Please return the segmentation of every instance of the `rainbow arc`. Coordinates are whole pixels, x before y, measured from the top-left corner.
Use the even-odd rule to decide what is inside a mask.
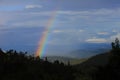
[[[53,11],[51,17],[49,19],[45,28],[45,30],[42,34],[42,38],[41,36],[40,40],[38,44],[38,47],[35,54],[35,57],[43,57],[41,56],[45,53],[46,49],[46,45],[49,35],[49,33],[51,29],[54,24],[57,14],[58,10],[57,9]]]

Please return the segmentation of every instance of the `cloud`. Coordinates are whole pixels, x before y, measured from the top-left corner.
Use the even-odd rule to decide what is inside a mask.
[[[108,30],[108,24],[109,26],[110,30],[109,31],[114,30],[112,29],[116,27],[115,26],[110,24],[116,24],[115,23],[120,20],[118,19],[120,12],[120,10],[118,9],[114,9],[116,10],[110,9],[97,9],[99,10],[79,11],[57,11],[57,15],[54,20],[54,28],[50,31],[53,38],[52,42],[55,44],[57,43],[62,44],[74,44],[79,43],[86,40],[86,41],[86,42],[93,43],[101,43],[106,42],[106,40],[102,38],[95,38],[89,39],[87,38],[91,37],[97,34],[95,33],[98,32],[99,32],[98,35],[107,35],[110,33],[108,32],[104,32],[106,28]],[[22,11],[20,13],[16,12],[10,13],[11,12],[3,14],[2,14],[0,22],[1,21],[5,21],[1,23],[0,24],[7,24],[11,27],[8,28],[23,27],[27,27],[28,29],[32,27],[41,26],[45,26],[45,25],[49,20],[49,19],[53,12],[53,10],[47,11],[49,10],[46,10],[42,11],[33,12],[35,11],[28,12]],[[103,32],[103,28],[104,26],[104,30]],[[108,22],[110,23],[109,25]]]
[[[110,33],[106,32],[99,32],[96,34],[101,35],[108,35]]]
[[[10,25],[17,27],[23,27],[21,26],[28,27],[44,27],[47,22],[48,21],[42,20],[33,20],[29,21],[30,20],[22,22],[17,22]]]
[[[120,8],[112,9],[103,8],[101,9],[95,9],[91,10],[79,11],[58,11],[59,14],[63,15],[72,16],[68,18],[70,18],[70,20],[79,20],[77,19],[81,20],[79,19],[89,21],[92,22],[90,21],[99,22],[108,22],[106,21],[111,22],[112,19],[112,21],[116,20],[116,17],[117,19],[120,15],[119,16],[120,12]]]
[[[90,10],[86,11],[88,10],[84,11],[86,10],[82,11],[58,11],[59,14],[72,15],[87,15],[85,16],[90,15],[106,15],[111,14],[116,12],[113,11],[119,11],[119,9],[114,9],[116,10],[110,9],[96,9],[94,10]]]
[[[84,32],[85,30],[80,29],[79,32]]]
[[[107,22],[111,22],[111,24],[115,24],[117,22],[116,19],[117,18],[118,18],[120,13],[120,9],[97,9],[99,10],[79,11],[57,11],[57,16],[55,20],[58,26],[68,26],[72,27],[75,26],[73,27],[80,25],[80,27],[85,25],[86,26],[98,26],[99,24],[99,23],[103,22],[102,25],[107,25],[105,24],[106,20]],[[5,13],[5,15],[3,11],[2,13],[3,13],[1,17],[1,20],[0,21],[4,21],[4,19],[5,19],[5,22],[9,22],[10,19],[10,22],[16,21],[14,23],[18,25],[18,24],[26,26],[26,24],[30,24],[29,23],[31,24],[31,22],[28,20],[32,19],[32,23],[34,22],[34,26],[36,22],[37,26],[38,24],[35,19],[36,16],[36,19],[39,19],[39,21],[45,20],[46,18],[46,22],[48,20],[51,15],[52,15],[53,11],[40,11],[36,12],[32,11],[33,12],[27,12],[23,11],[19,13],[15,12],[11,13]],[[26,8],[35,8],[39,7],[39,8],[43,6],[40,5],[27,5]],[[8,16],[8,17],[6,20],[5,18],[6,17]],[[106,24],[109,25],[108,23]],[[2,17],[3,15],[4,17]]]
[[[52,35],[52,37],[48,42],[49,45],[74,45],[79,43],[82,42],[86,34],[84,32],[86,31],[82,29],[74,29],[68,28],[70,29],[66,28],[68,29],[56,29],[51,31],[50,35]]]
[[[40,8],[44,7],[41,5],[26,5],[25,8],[28,9]]]
[[[90,38],[92,39],[87,39],[86,42],[91,43],[106,43],[108,41],[106,39],[102,38]]]
[[[54,30],[53,33],[60,33],[64,31],[61,30]]]
[[[79,33],[77,34],[84,32],[86,30],[80,29],[55,29],[57,30],[53,30],[52,33],[62,33],[66,34],[75,33]]]
[[[120,39],[120,33],[117,33],[117,34],[110,37],[110,40],[113,41],[117,38]]]
[[[116,30],[112,30],[113,33],[117,33],[119,31]]]

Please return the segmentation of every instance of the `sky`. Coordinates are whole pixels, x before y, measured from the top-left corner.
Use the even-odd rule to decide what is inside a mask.
[[[48,33],[48,38],[46,38],[45,47],[45,51],[43,55],[45,56],[49,55],[62,56],[72,56],[71,52],[77,50],[81,50],[91,48],[96,49],[96,44],[100,50],[102,48],[106,48],[105,45],[107,44],[109,45],[116,37],[120,38],[120,0],[0,0],[0,47],[5,50],[14,49],[20,51],[27,51],[34,54],[42,37],[42,35],[45,31],[46,25],[50,20],[51,15],[55,17],[54,18],[53,23],[50,25],[50,29]],[[56,13],[53,15],[53,11],[54,12]],[[101,44],[105,44],[103,45],[101,47]]]

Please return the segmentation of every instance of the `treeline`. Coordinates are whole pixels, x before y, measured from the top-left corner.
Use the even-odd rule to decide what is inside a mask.
[[[0,80],[74,80],[75,78],[73,72],[74,71],[70,65],[65,65],[64,63],[60,62],[57,60],[52,63],[48,61],[47,62],[47,57],[45,60],[41,59],[38,57],[33,57],[29,55],[28,57],[27,52],[18,52],[14,50],[11,50],[4,52],[0,49]]]

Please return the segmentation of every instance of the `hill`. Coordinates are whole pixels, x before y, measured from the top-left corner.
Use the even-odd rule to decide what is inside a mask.
[[[109,61],[110,53],[111,52],[107,52],[105,53],[99,54],[90,58],[83,62],[79,64],[73,66],[78,70],[76,71],[79,71],[85,74],[92,73],[94,72],[92,71],[96,71],[99,69],[97,68],[101,66],[102,67],[103,67],[107,65]]]
[[[102,67],[106,66],[109,62],[110,52],[106,52],[106,53],[99,54],[94,56],[79,64],[73,66],[76,70],[76,74],[75,72],[76,76],[77,79],[75,80],[95,80],[93,78],[94,74],[95,76],[98,71],[100,67]]]
[[[78,65],[83,66],[104,66],[108,63],[110,54],[108,51],[107,53],[99,54],[94,56],[90,58],[86,61]]]

